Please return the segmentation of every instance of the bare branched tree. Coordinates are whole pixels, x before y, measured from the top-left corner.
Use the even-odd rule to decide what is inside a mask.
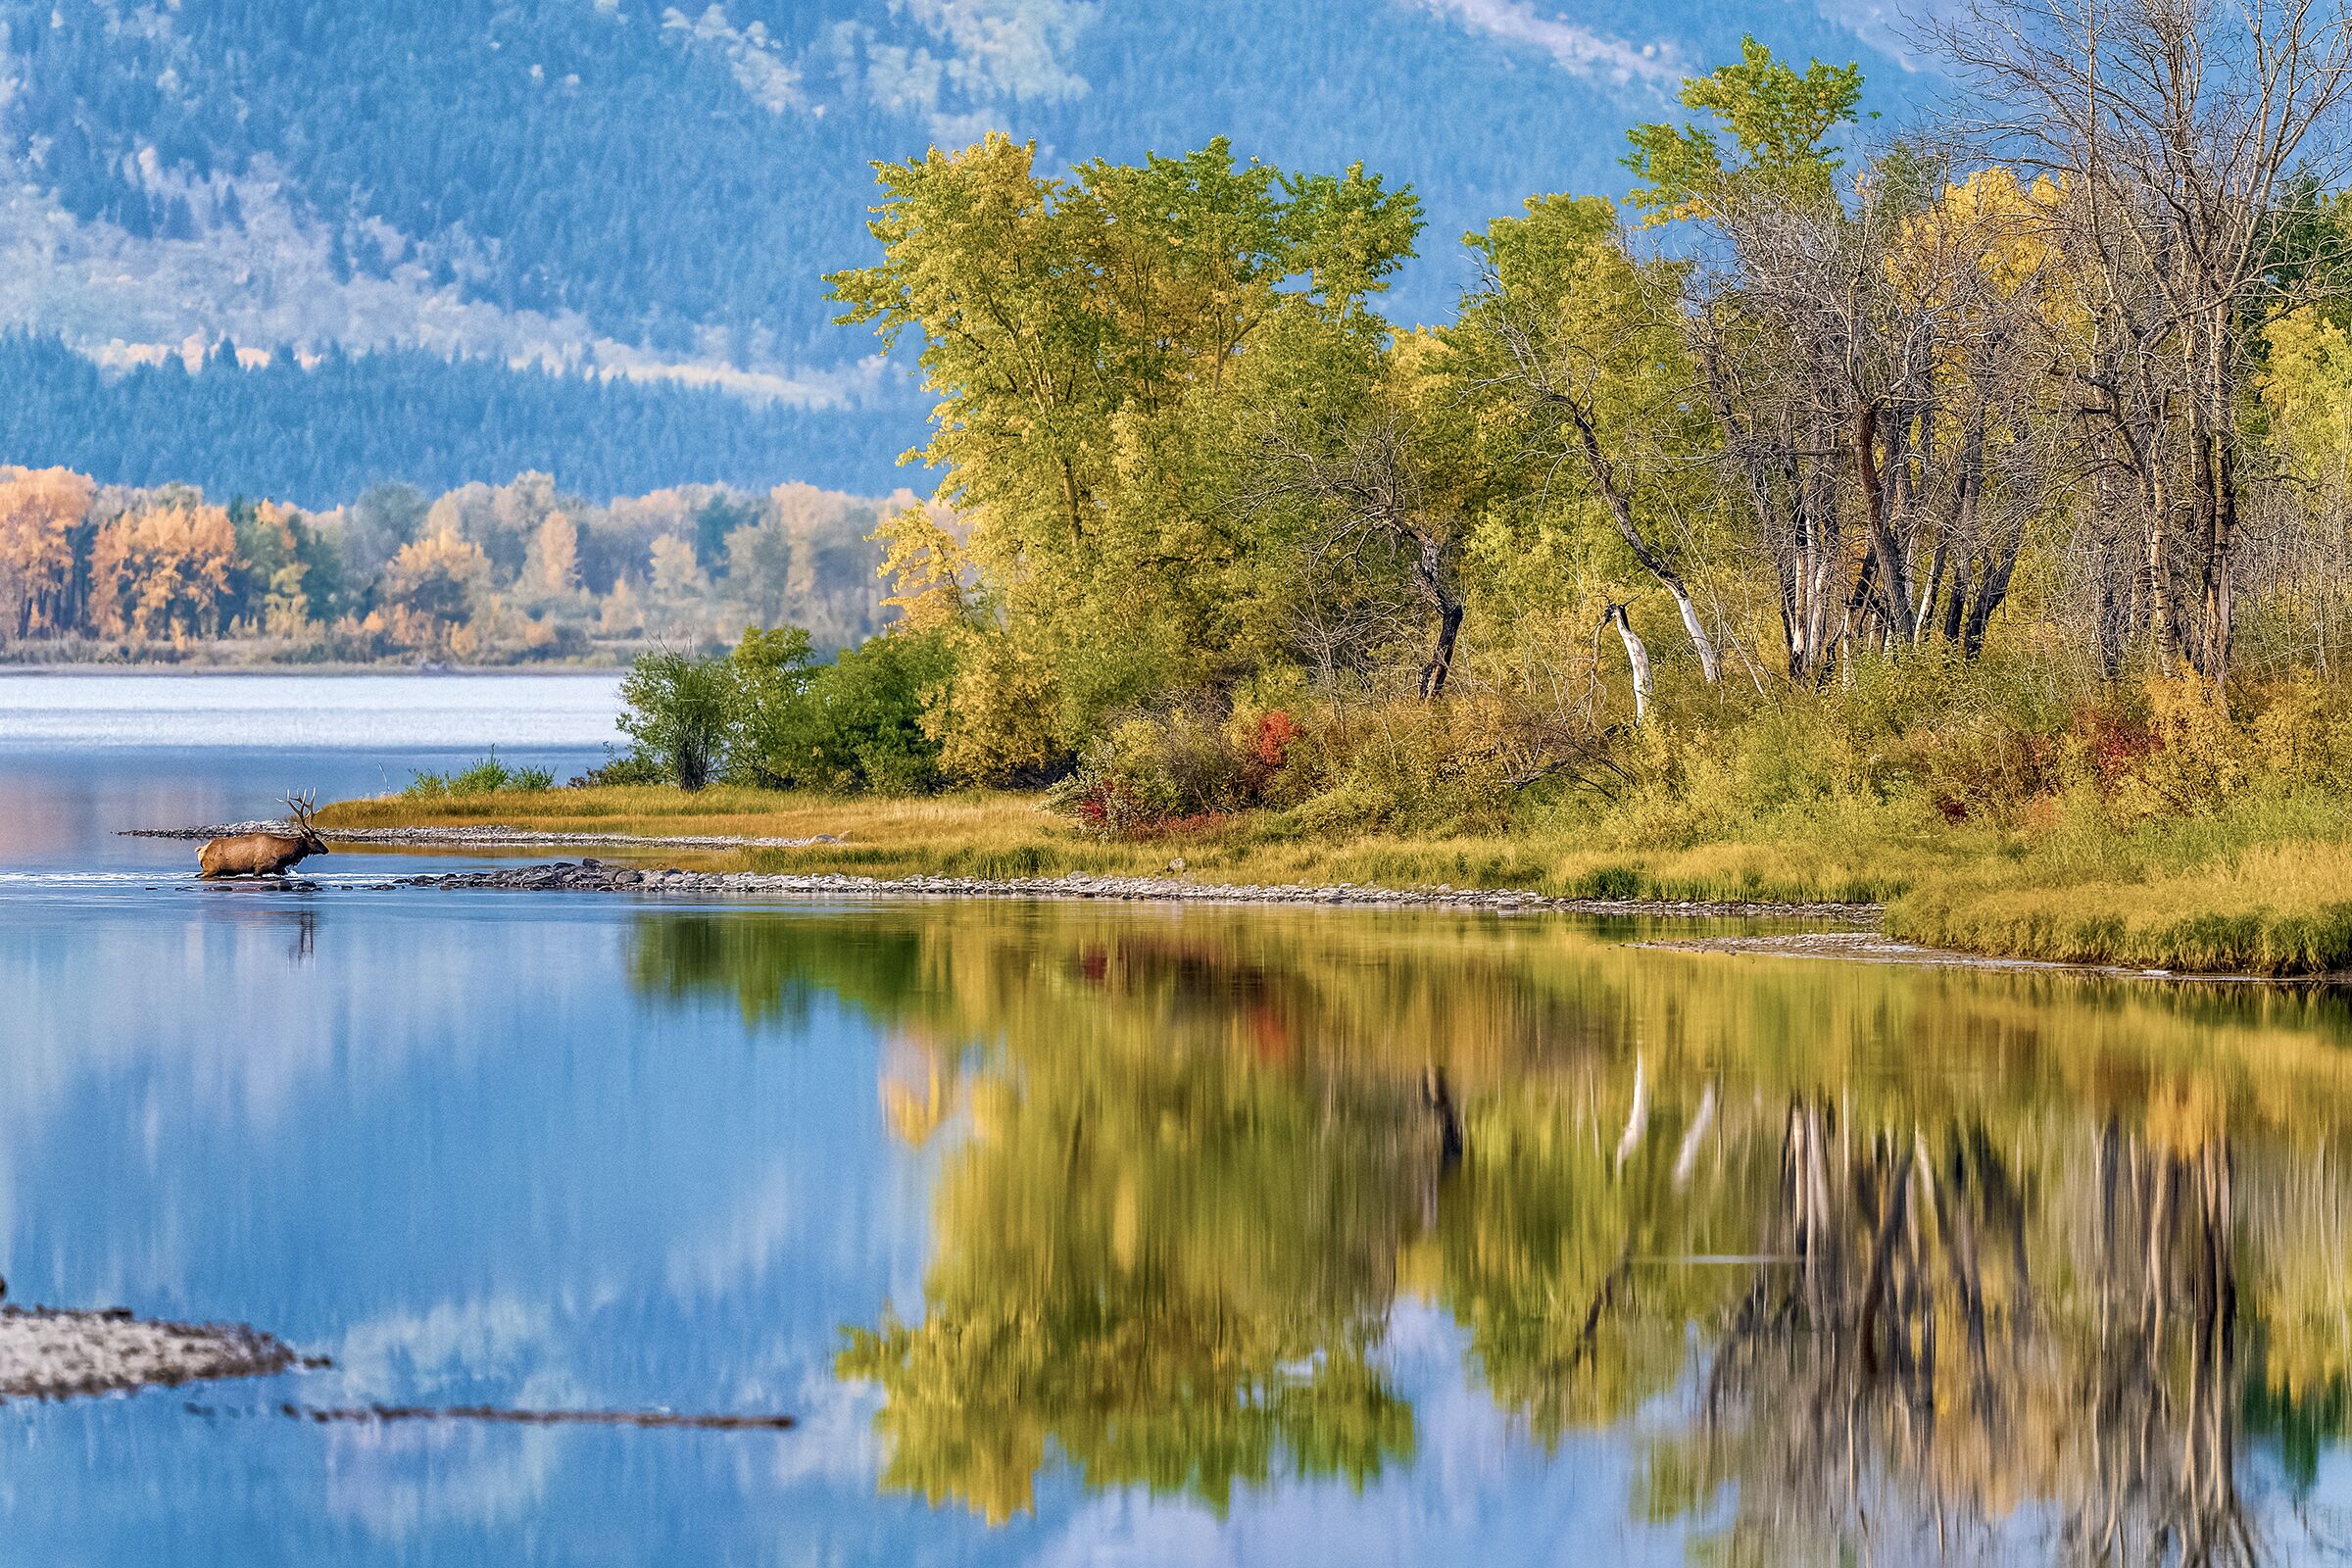
[[[2008,589],[2028,514],[2041,496],[2036,412],[2018,361],[2042,290],[2038,253],[2020,243],[2022,193],[2006,178],[1945,188],[1943,158],[1900,147],[1874,162],[1845,194],[1807,199],[1767,187],[1729,187],[1708,204],[1725,243],[1720,261],[1695,278],[1688,323],[1702,384],[1724,438],[1724,461],[1756,524],[1756,540],[1778,579],[1790,674],[1822,676],[1844,647],[1907,648],[1939,635],[1974,656]]]
[[[2348,146],[2342,112],[2352,87],[2352,14],[2342,0],[1966,0],[1931,29],[1935,42],[1986,113],[1980,129],[1993,154],[2065,186],[2070,253],[2087,272],[2096,342],[2082,381],[2118,456],[2137,467],[2146,514],[2147,595],[2160,657],[2179,647],[2212,679],[2227,679],[2231,644],[2234,552],[2246,486],[2235,415],[2265,296],[2274,290],[2287,209],[2343,173]],[[2168,548],[2178,530],[2189,545],[2181,601]]]

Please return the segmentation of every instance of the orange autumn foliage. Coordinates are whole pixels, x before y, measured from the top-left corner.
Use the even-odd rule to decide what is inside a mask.
[[[0,464],[0,635],[19,638],[55,632],[67,622],[74,579],[74,532],[85,522],[96,488],[90,479],[64,468],[33,469]]]
[[[219,631],[220,606],[237,561],[235,532],[225,508],[196,503],[167,502],[132,511],[102,525],[91,551],[91,620],[103,634],[145,640],[183,636],[212,636]]]

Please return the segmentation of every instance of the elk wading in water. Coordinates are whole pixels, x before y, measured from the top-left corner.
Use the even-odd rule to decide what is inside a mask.
[[[284,799],[292,819],[293,833],[259,832],[213,838],[197,852],[201,879],[248,876],[279,876],[309,856],[327,854],[327,846],[313,827],[315,790],[298,797],[290,793]]]

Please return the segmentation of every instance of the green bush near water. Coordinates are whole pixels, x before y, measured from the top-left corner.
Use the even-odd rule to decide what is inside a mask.
[[[620,727],[635,747],[594,775],[598,782],[666,781],[692,792],[713,782],[840,793],[923,794],[940,787],[939,745],[926,726],[927,696],[948,676],[949,653],[940,639],[903,632],[874,637],[822,664],[814,662],[809,634],[798,628],[747,628],[732,654],[706,660],[664,651],[640,658],[623,683]]]

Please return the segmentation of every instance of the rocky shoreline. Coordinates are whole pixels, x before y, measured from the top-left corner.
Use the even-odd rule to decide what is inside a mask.
[[[654,835],[544,831],[498,825],[320,829],[329,844],[367,844],[401,847],[609,847],[711,850],[801,848],[845,842],[837,835],[823,834],[806,837],[765,837],[731,835]],[[291,825],[274,819],[172,828],[122,830],[120,836],[193,841],[259,832],[292,833]]]
[[[1306,886],[1206,883],[1171,876],[1068,875],[999,879],[940,876],[873,877],[838,873],[801,874],[708,872],[616,866],[586,858],[498,869],[402,877],[370,885],[376,889],[416,888],[459,890],[590,892],[731,897],[986,899],[1180,903],[1227,906],[1305,906],[1571,913],[1686,918],[1788,918],[1854,924],[1875,924],[1881,906],[1865,904],[1556,898],[1516,890],[1436,888],[1400,889],[1352,884]]]
[[[203,1381],[277,1374],[304,1363],[292,1348],[269,1334],[238,1324],[188,1324],[138,1319],[124,1309],[80,1310],[0,1306],[0,1397],[63,1398]]]

